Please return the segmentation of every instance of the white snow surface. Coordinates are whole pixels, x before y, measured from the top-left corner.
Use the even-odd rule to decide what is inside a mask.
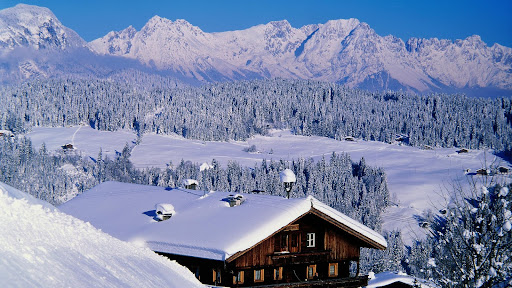
[[[374,275],[374,278],[369,280],[367,288],[375,288],[384,286],[399,282],[407,284],[412,286],[418,284],[422,288],[431,288],[438,287],[431,283],[425,280],[420,278],[416,278],[408,275],[404,273],[388,272],[383,272]]]
[[[290,160],[311,157],[317,161],[324,155],[328,160],[331,153],[349,153],[353,161],[358,161],[363,156],[367,164],[384,168],[393,204],[383,215],[383,230],[400,229],[405,242],[410,244],[413,239],[425,236],[424,230],[420,228],[414,215],[420,215],[426,208],[436,211],[446,204],[446,189],[450,190],[453,180],[466,186],[472,178],[483,177],[467,175],[463,172],[467,169],[473,171],[492,164],[497,166],[512,167],[510,163],[492,154],[493,150],[471,150],[467,153],[457,154],[458,148],[436,148],[432,150],[424,150],[414,147],[370,141],[340,141],[323,137],[313,136],[308,137],[292,135],[288,130],[274,130],[267,136],[256,136],[246,141],[212,142],[186,139],[180,136],[147,134],[143,136],[142,142],[133,149],[130,159],[137,168],[155,167],[164,168],[171,162],[176,166],[182,159],[196,163],[210,163],[214,158],[225,167],[229,160],[236,161],[245,166],[252,167],[264,160]],[[74,135],[75,152],[96,158],[100,147],[103,147],[103,154],[114,155],[116,151],[122,151],[126,142],[135,141],[137,135],[127,131],[107,132],[95,130],[89,127],[71,127],[67,128],[35,128],[27,136],[32,139],[34,147],[40,147],[44,141],[48,151],[62,150],[61,146],[70,142]],[[243,149],[255,144],[259,153],[249,153]]]
[[[296,182],[296,176],[293,172],[293,171],[289,169],[286,169],[281,172],[280,173],[280,181],[283,182]]]
[[[148,249],[118,240],[100,231],[89,224],[59,211],[49,204],[0,182],[0,287],[204,287],[187,268],[154,253]]]
[[[386,242],[383,236],[352,219],[320,202],[312,197],[289,199],[277,196],[250,194],[243,194],[245,201],[239,206],[230,207],[228,202],[229,192],[212,192],[205,194],[201,191],[178,188],[173,189],[115,182],[105,182],[61,205],[60,209],[78,218],[91,223],[98,228],[122,240],[143,243],[155,251],[223,261],[238,252],[250,248],[309,211],[312,207],[339,221],[354,231],[385,247]],[[159,222],[155,221],[155,203],[171,203],[176,211],[176,215],[165,221]]]

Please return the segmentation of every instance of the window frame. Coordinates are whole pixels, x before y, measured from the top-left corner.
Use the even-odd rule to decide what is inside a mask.
[[[283,267],[277,267],[275,268],[274,269],[274,280],[281,280],[283,279],[283,275],[282,273],[283,271]]]
[[[289,242],[289,237],[288,233],[282,233],[280,237],[280,251],[285,252],[289,251],[289,245],[288,240]]]
[[[316,234],[315,232],[311,232],[306,234],[307,235],[306,240],[308,249],[309,248],[317,247],[316,246]]]
[[[218,269],[214,268],[213,270],[212,268],[213,274],[213,282],[219,284],[220,284],[222,279],[221,280],[221,276],[220,269]]]
[[[328,270],[328,276],[331,277],[337,277],[338,275],[338,263],[329,263]],[[331,273],[331,267],[334,267],[334,273]]]
[[[233,275],[233,285],[242,284],[244,284],[244,271],[238,271],[236,275]]]
[[[313,265],[309,265],[305,268],[307,269],[306,272],[307,279],[314,279],[315,276],[317,272],[316,267],[318,266],[315,264],[311,264]],[[310,268],[312,271],[311,277],[310,274]]]
[[[260,282],[264,282],[264,269],[255,269],[254,272],[254,281],[255,283]],[[259,271],[260,277],[258,280],[256,276],[258,271]]]

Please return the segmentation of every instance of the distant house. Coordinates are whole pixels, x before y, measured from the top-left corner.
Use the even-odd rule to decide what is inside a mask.
[[[483,168],[476,170],[476,175],[481,175],[486,176],[490,174],[490,173],[489,169]]]
[[[7,130],[0,130],[0,137],[5,136],[7,136],[14,137],[13,133],[11,131]]]
[[[406,135],[397,135],[396,134],[395,141],[400,142],[409,142],[409,137]]]
[[[64,145],[61,147],[65,150],[70,150],[74,149],[74,148],[73,144],[71,144],[69,143]]]
[[[510,174],[511,171],[510,168],[503,166],[501,166],[497,168],[497,172],[500,174]]]
[[[67,202],[59,207],[62,211],[86,221],[117,238],[128,241],[135,239],[159,254],[175,260],[190,269],[202,283],[211,285],[228,286],[250,286],[275,285],[271,287],[342,287],[361,287],[367,284],[368,276],[350,275],[349,267],[353,263],[358,266],[361,247],[385,249],[387,244],[384,238],[378,233],[312,197],[288,199],[282,197],[258,194],[215,192],[205,193],[180,188],[172,189],[114,182],[105,182]],[[155,203],[169,203],[173,209],[164,207],[160,210],[172,210],[172,216],[162,221],[155,220]]]
[[[198,184],[197,180],[193,179],[184,179],[183,181],[183,185],[185,189],[196,190],[197,190],[198,186]]]

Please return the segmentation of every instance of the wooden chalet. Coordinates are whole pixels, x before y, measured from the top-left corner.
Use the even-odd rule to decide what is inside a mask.
[[[61,147],[65,150],[73,150],[74,148],[73,144],[69,143],[66,144],[62,146]]]
[[[456,151],[458,154],[469,153],[469,150],[465,148],[462,148]]]
[[[142,239],[149,248],[189,268],[203,284],[236,287],[358,287],[367,285],[368,276],[358,274],[360,251],[361,247],[385,249],[387,244],[381,235],[312,197],[291,199],[275,196],[256,194],[231,194],[224,192],[211,192],[205,195],[199,191],[182,189],[171,189],[113,182],[106,182],[80,195],[59,207],[63,211],[84,220],[122,240]],[[150,210],[156,203],[171,202],[176,212],[167,220],[154,222],[154,211]],[[350,267],[351,263],[357,268],[351,274]]]
[[[481,168],[481,169],[476,170],[476,175],[479,175],[486,176],[490,175],[490,170],[485,168]]]

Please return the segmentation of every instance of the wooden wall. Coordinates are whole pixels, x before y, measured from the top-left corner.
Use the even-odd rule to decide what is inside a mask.
[[[295,226],[292,228],[295,230],[285,231],[290,228],[284,228],[280,231],[257,245],[233,261],[230,266],[239,269],[268,266],[273,266],[272,255],[279,251],[281,236],[284,232],[290,235],[293,233],[300,233],[299,239],[300,245],[299,253],[312,253],[318,251],[323,251],[330,250],[329,256],[326,260],[334,262],[345,260],[358,260],[361,243],[360,240],[313,214],[308,214],[292,223],[291,225],[298,225],[298,231]],[[307,233],[313,233],[316,235],[316,243],[315,247],[307,247]],[[281,255],[286,256],[286,254]]]

